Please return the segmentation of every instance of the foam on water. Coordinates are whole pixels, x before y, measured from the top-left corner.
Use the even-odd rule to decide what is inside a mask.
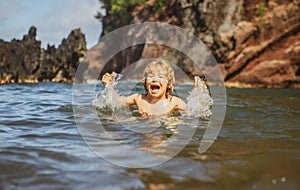
[[[195,76],[195,83],[198,84],[198,87],[193,88],[188,97],[187,98],[187,106],[184,115],[189,116],[208,117],[212,114],[211,109],[212,103],[213,105],[213,100],[210,95],[206,85],[204,81],[200,79],[200,77],[199,76]]]
[[[212,114],[211,109],[211,108],[213,101],[210,95],[207,87],[204,81],[200,79],[200,77],[199,76],[195,76],[195,83],[198,84],[196,88],[195,86],[189,93],[188,97],[186,98],[187,100],[187,105],[186,109],[183,114],[185,116],[208,117]],[[123,76],[114,72],[112,74],[114,78],[112,83],[107,84],[94,101],[96,107],[102,110],[111,109],[111,110],[115,110],[121,107],[121,104],[118,102],[119,94],[115,89],[116,84],[117,86],[117,81]]]

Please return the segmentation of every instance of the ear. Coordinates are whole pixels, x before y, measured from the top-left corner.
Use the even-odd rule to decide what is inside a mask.
[[[142,83],[144,87],[145,90],[148,91],[147,88],[146,84],[147,80],[146,82],[146,77],[144,77],[142,81]]]
[[[166,93],[171,93],[171,89],[172,91],[171,86],[168,82]]]

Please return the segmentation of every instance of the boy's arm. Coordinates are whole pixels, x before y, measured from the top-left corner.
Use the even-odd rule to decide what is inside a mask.
[[[134,95],[126,96],[120,96],[120,95],[116,98],[119,99],[115,101],[117,101],[121,104],[125,106],[126,105],[132,105],[136,104],[136,102],[137,94],[132,94]],[[103,84],[105,87],[109,84],[113,82],[115,77],[114,75],[109,73],[105,73],[102,78],[101,80]]]
[[[128,106],[135,105],[136,105],[136,102],[137,94],[132,94],[134,95],[126,96],[119,96],[119,100],[118,100],[121,104],[125,106],[126,105],[130,105]]]

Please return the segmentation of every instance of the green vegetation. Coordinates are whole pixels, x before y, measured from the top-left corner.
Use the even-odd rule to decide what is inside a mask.
[[[257,14],[259,18],[259,22],[264,23],[265,19],[264,18],[266,11],[266,4],[264,2],[260,2],[262,3],[259,3],[258,7]]]
[[[245,14],[245,10],[244,6],[241,6],[240,9],[240,16],[243,18]]]
[[[95,18],[100,20],[100,22],[102,22],[104,17],[107,13],[109,15],[107,20],[106,20],[104,29],[103,30],[103,34],[106,34],[119,27],[130,24],[132,21],[132,14],[131,14],[134,10],[136,5],[143,5],[147,6],[146,3],[150,0],[99,0],[101,6],[102,11],[99,10],[97,14],[96,13]],[[162,8],[168,4],[169,0],[157,0],[153,2],[155,3],[152,8],[152,5],[151,7],[150,12],[148,16],[161,13]]]
[[[110,1],[111,5],[111,9],[109,11],[110,14],[126,12],[126,8],[129,6],[131,6],[141,4],[145,4],[146,2],[146,0],[112,0]]]
[[[99,2],[103,5],[101,8],[106,10],[109,14],[121,14],[121,15],[126,13],[128,7],[141,4],[145,4],[147,0],[99,0]],[[99,11],[95,17],[98,19],[102,19],[104,15],[102,15]]]
[[[109,23],[103,30],[103,34],[105,34],[115,29],[116,28],[129,24],[132,18],[130,13],[132,12],[135,5],[145,4],[147,0],[99,0],[100,4],[102,5],[101,9],[106,11],[103,15],[103,11],[98,11],[97,15],[95,15],[95,18],[100,20],[100,22],[102,22],[105,15],[107,14],[111,15]]]
[[[167,4],[167,0],[157,0],[156,3],[157,6],[155,14],[156,13],[157,15],[160,11],[161,13],[161,11],[163,7],[163,6]]]
[[[147,1],[148,0],[99,0],[99,2],[103,5],[101,8],[106,10],[106,12],[112,15],[121,15],[126,16],[128,11],[128,8],[132,7],[135,5],[145,5]],[[158,14],[161,10],[163,6],[165,6],[168,2],[168,0],[156,0],[155,3],[155,13]],[[97,15],[95,16],[96,18],[101,20],[102,19],[104,15],[100,14],[102,13],[98,11]]]
[[[258,13],[257,13],[259,17],[263,17],[265,14],[266,4],[264,2],[260,2],[262,3],[259,3],[258,8]]]

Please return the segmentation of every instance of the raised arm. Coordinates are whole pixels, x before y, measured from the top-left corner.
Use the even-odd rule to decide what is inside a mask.
[[[137,94],[132,94],[134,95],[127,96],[123,96],[119,95],[117,100],[120,104],[124,106],[127,105],[135,105],[136,103]],[[112,86],[112,88],[114,88],[114,84],[113,84],[115,80],[115,78],[117,74],[115,73],[109,74],[111,73],[105,73],[103,76],[101,81],[105,87],[109,87],[108,86],[110,83]]]

